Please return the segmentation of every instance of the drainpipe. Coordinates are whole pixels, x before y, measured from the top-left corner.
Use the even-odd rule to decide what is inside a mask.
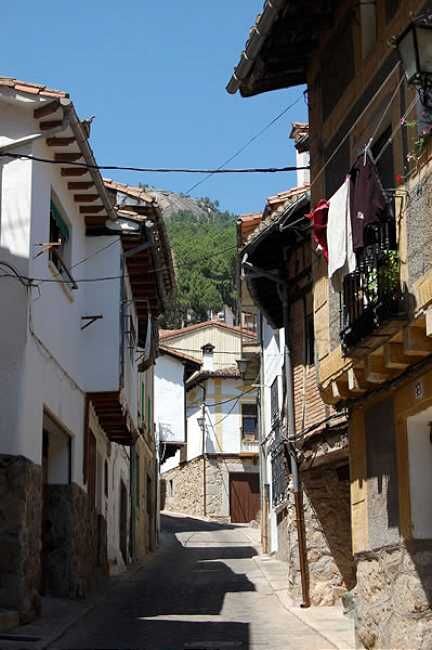
[[[281,296],[283,308],[283,321],[285,341],[284,352],[285,369],[286,391],[286,401],[288,432],[288,452],[290,457],[294,498],[297,524],[298,544],[300,567],[302,594],[302,600],[301,607],[306,608],[310,607],[310,601],[308,579],[308,570],[306,556],[306,546],[304,516],[301,481],[297,454],[295,446],[296,432],[294,405],[294,387],[289,325],[290,313],[288,294],[288,288],[285,283],[279,290]]]

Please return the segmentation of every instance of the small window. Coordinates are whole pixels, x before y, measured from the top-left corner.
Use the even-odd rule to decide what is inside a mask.
[[[174,496],[174,483],[173,479],[170,479],[169,482],[169,496],[172,497]]]
[[[278,382],[278,378],[276,377],[271,386],[270,393],[271,391],[271,420],[273,425],[279,418],[279,399]]]
[[[242,433],[243,437],[252,437],[256,439],[257,435],[257,408],[256,404],[250,404],[241,404],[242,426]]]
[[[151,478],[147,474],[146,487],[146,508],[148,516],[151,516],[152,512],[152,482]]]
[[[314,365],[315,359],[315,347],[314,324],[314,319],[313,314],[309,314],[306,318],[305,325],[305,331],[306,341],[305,348],[306,360],[305,358],[306,365]]]
[[[108,465],[108,462],[109,461],[105,460],[104,465],[104,493],[106,498],[108,498],[109,475]]]
[[[49,259],[65,281],[75,289],[77,288],[69,271],[71,260],[70,228],[63,217],[60,209],[55,201],[51,197],[50,210],[49,235]]]

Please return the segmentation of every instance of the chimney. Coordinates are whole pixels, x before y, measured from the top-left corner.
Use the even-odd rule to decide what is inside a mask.
[[[201,347],[203,355],[203,364],[202,369],[206,371],[214,371],[214,351],[215,347],[209,343]]]
[[[289,137],[294,140],[296,151],[296,167],[304,167],[309,166],[310,161],[309,148],[309,127],[308,123],[302,123],[296,122],[292,124],[292,129]],[[303,170],[297,169],[297,186],[301,187],[310,183],[310,173],[308,169]]]

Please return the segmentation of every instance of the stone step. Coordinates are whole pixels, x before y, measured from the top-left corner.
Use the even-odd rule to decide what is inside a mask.
[[[14,610],[0,609],[0,632],[5,632],[10,630],[19,625],[19,616],[18,612]]]

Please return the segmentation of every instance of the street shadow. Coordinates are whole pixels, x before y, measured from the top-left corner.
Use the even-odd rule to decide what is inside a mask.
[[[183,532],[193,532],[236,529],[238,525],[208,521],[186,516],[178,516],[167,512],[163,512],[160,517],[162,532],[172,533]]]

